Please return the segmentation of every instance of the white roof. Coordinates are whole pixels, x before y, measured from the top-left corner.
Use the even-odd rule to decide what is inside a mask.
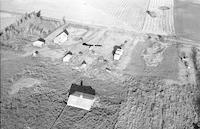
[[[123,49],[117,49],[114,55],[114,60],[119,60],[120,58],[123,54]]]
[[[67,54],[64,58],[63,56],[63,62],[69,62],[70,58],[71,60],[72,55],[71,54]]]
[[[95,100],[93,97],[93,99],[89,98],[86,98],[82,95],[84,94],[78,95],[80,96],[74,95],[73,94],[69,96],[67,104],[69,106],[71,106],[87,110],[90,110]]]
[[[44,43],[45,42],[39,41],[35,41],[34,43],[33,41],[33,46],[38,47],[42,47]]]
[[[57,36],[54,40],[54,43],[60,44],[65,42],[66,40],[67,42],[68,36],[65,32],[63,32]]]

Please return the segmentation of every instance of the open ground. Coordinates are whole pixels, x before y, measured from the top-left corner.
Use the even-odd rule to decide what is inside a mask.
[[[12,25],[6,24],[1,28],[1,129],[8,129],[105,129],[168,129],[172,128],[179,129],[197,129],[200,125],[200,86],[200,50],[198,37],[199,31],[192,26],[190,22],[196,24],[199,19],[192,20],[199,15],[196,14],[199,4],[177,0],[150,0],[146,1],[130,0],[113,0],[103,1],[97,0],[73,1],[65,0],[52,1],[42,0],[31,1],[18,0],[8,1],[2,0],[2,10],[7,10],[3,20],[11,22],[8,18],[13,17]],[[97,94],[97,99],[90,111],[83,110],[73,107],[67,105],[68,96],[71,84],[74,83],[78,84],[82,81],[84,85],[93,87]],[[54,42],[55,37],[65,29],[69,32],[67,41],[60,44]],[[119,46],[124,50],[120,60],[113,60],[113,51],[115,46]],[[46,43],[41,47],[33,46],[33,42],[39,38],[43,38]],[[63,62],[63,58],[69,50],[72,54],[69,62]],[[189,3],[188,8],[196,7],[189,11],[185,9],[185,3]],[[19,12],[20,17],[14,17],[12,11]],[[180,12],[180,9],[192,18],[189,19]],[[86,67],[82,67],[82,61],[86,61]],[[194,34],[186,35],[192,31],[196,32]],[[38,51],[37,55],[33,56],[34,51]],[[182,18],[187,20],[181,22]],[[187,26],[189,23],[193,28]]]

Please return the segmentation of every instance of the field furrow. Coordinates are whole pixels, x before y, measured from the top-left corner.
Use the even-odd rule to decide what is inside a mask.
[[[84,0],[90,5],[95,8],[97,8],[101,10],[107,14],[119,20],[124,22],[126,24],[131,26],[135,31],[140,32],[142,29],[143,23],[145,18],[145,14],[146,8],[148,4],[149,3],[145,0],[139,0],[141,1],[135,0],[109,0],[105,1],[95,0]]]
[[[146,14],[146,19],[145,19],[143,28],[142,32],[145,33],[163,34],[164,35],[171,35],[175,33],[174,31],[173,10],[174,5],[173,0],[150,0],[149,6],[148,9],[151,12],[157,14],[155,15],[157,16],[153,17],[148,14]],[[162,9],[159,7],[167,7],[163,9]],[[168,8],[170,9],[165,9]]]

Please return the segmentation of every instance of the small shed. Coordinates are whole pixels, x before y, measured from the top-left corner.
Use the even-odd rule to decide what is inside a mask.
[[[41,38],[40,37],[37,41],[33,42],[33,44],[32,45],[36,47],[40,47],[39,48],[43,47],[43,46],[45,43],[45,39]]]
[[[63,58],[63,62],[69,62],[72,56],[72,52],[70,51],[68,52],[67,52]]]
[[[120,59],[123,54],[123,48],[122,50],[121,46],[114,46],[113,55],[114,60],[120,60]]]
[[[32,53],[32,56],[35,57],[39,54],[39,51],[36,51]]]
[[[63,43],[68,40],[68,36],[69,34],[67,30],[65,28],[61,33],[56,36],[53,41],[55,42],[53,43],[59,44],[59,45]]]
[[[96,94],[94,89],[90,86],[84,86],[81,84],[82,85],[72,84],[70,89],[67,103],[68,106],[71,106],[79,108],[86,110],[88,110],[89,111],[93,105],[93,104],[95,100],[95,94]]]
[[[87,65],[86,61],[84,59],[83,62],[81,64],[80,68],[82,69],[86,69]]]

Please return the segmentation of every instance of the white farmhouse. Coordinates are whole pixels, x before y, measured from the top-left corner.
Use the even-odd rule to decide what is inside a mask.
[[[59,44],[59,45],[63,43],[68,40],[68,36],[69,34],[67,30],[65,28],[64,31],[59,34],[55,37],[53,41],[55,44]]]
[[[84,86],[80,85],[72,84],[69,92],[69,97],[67,103],[68,106],[71,106],[82,109],[87,110],[89,111],[93,105],[95,101],[95,91],[92,87],[88,86]]]

